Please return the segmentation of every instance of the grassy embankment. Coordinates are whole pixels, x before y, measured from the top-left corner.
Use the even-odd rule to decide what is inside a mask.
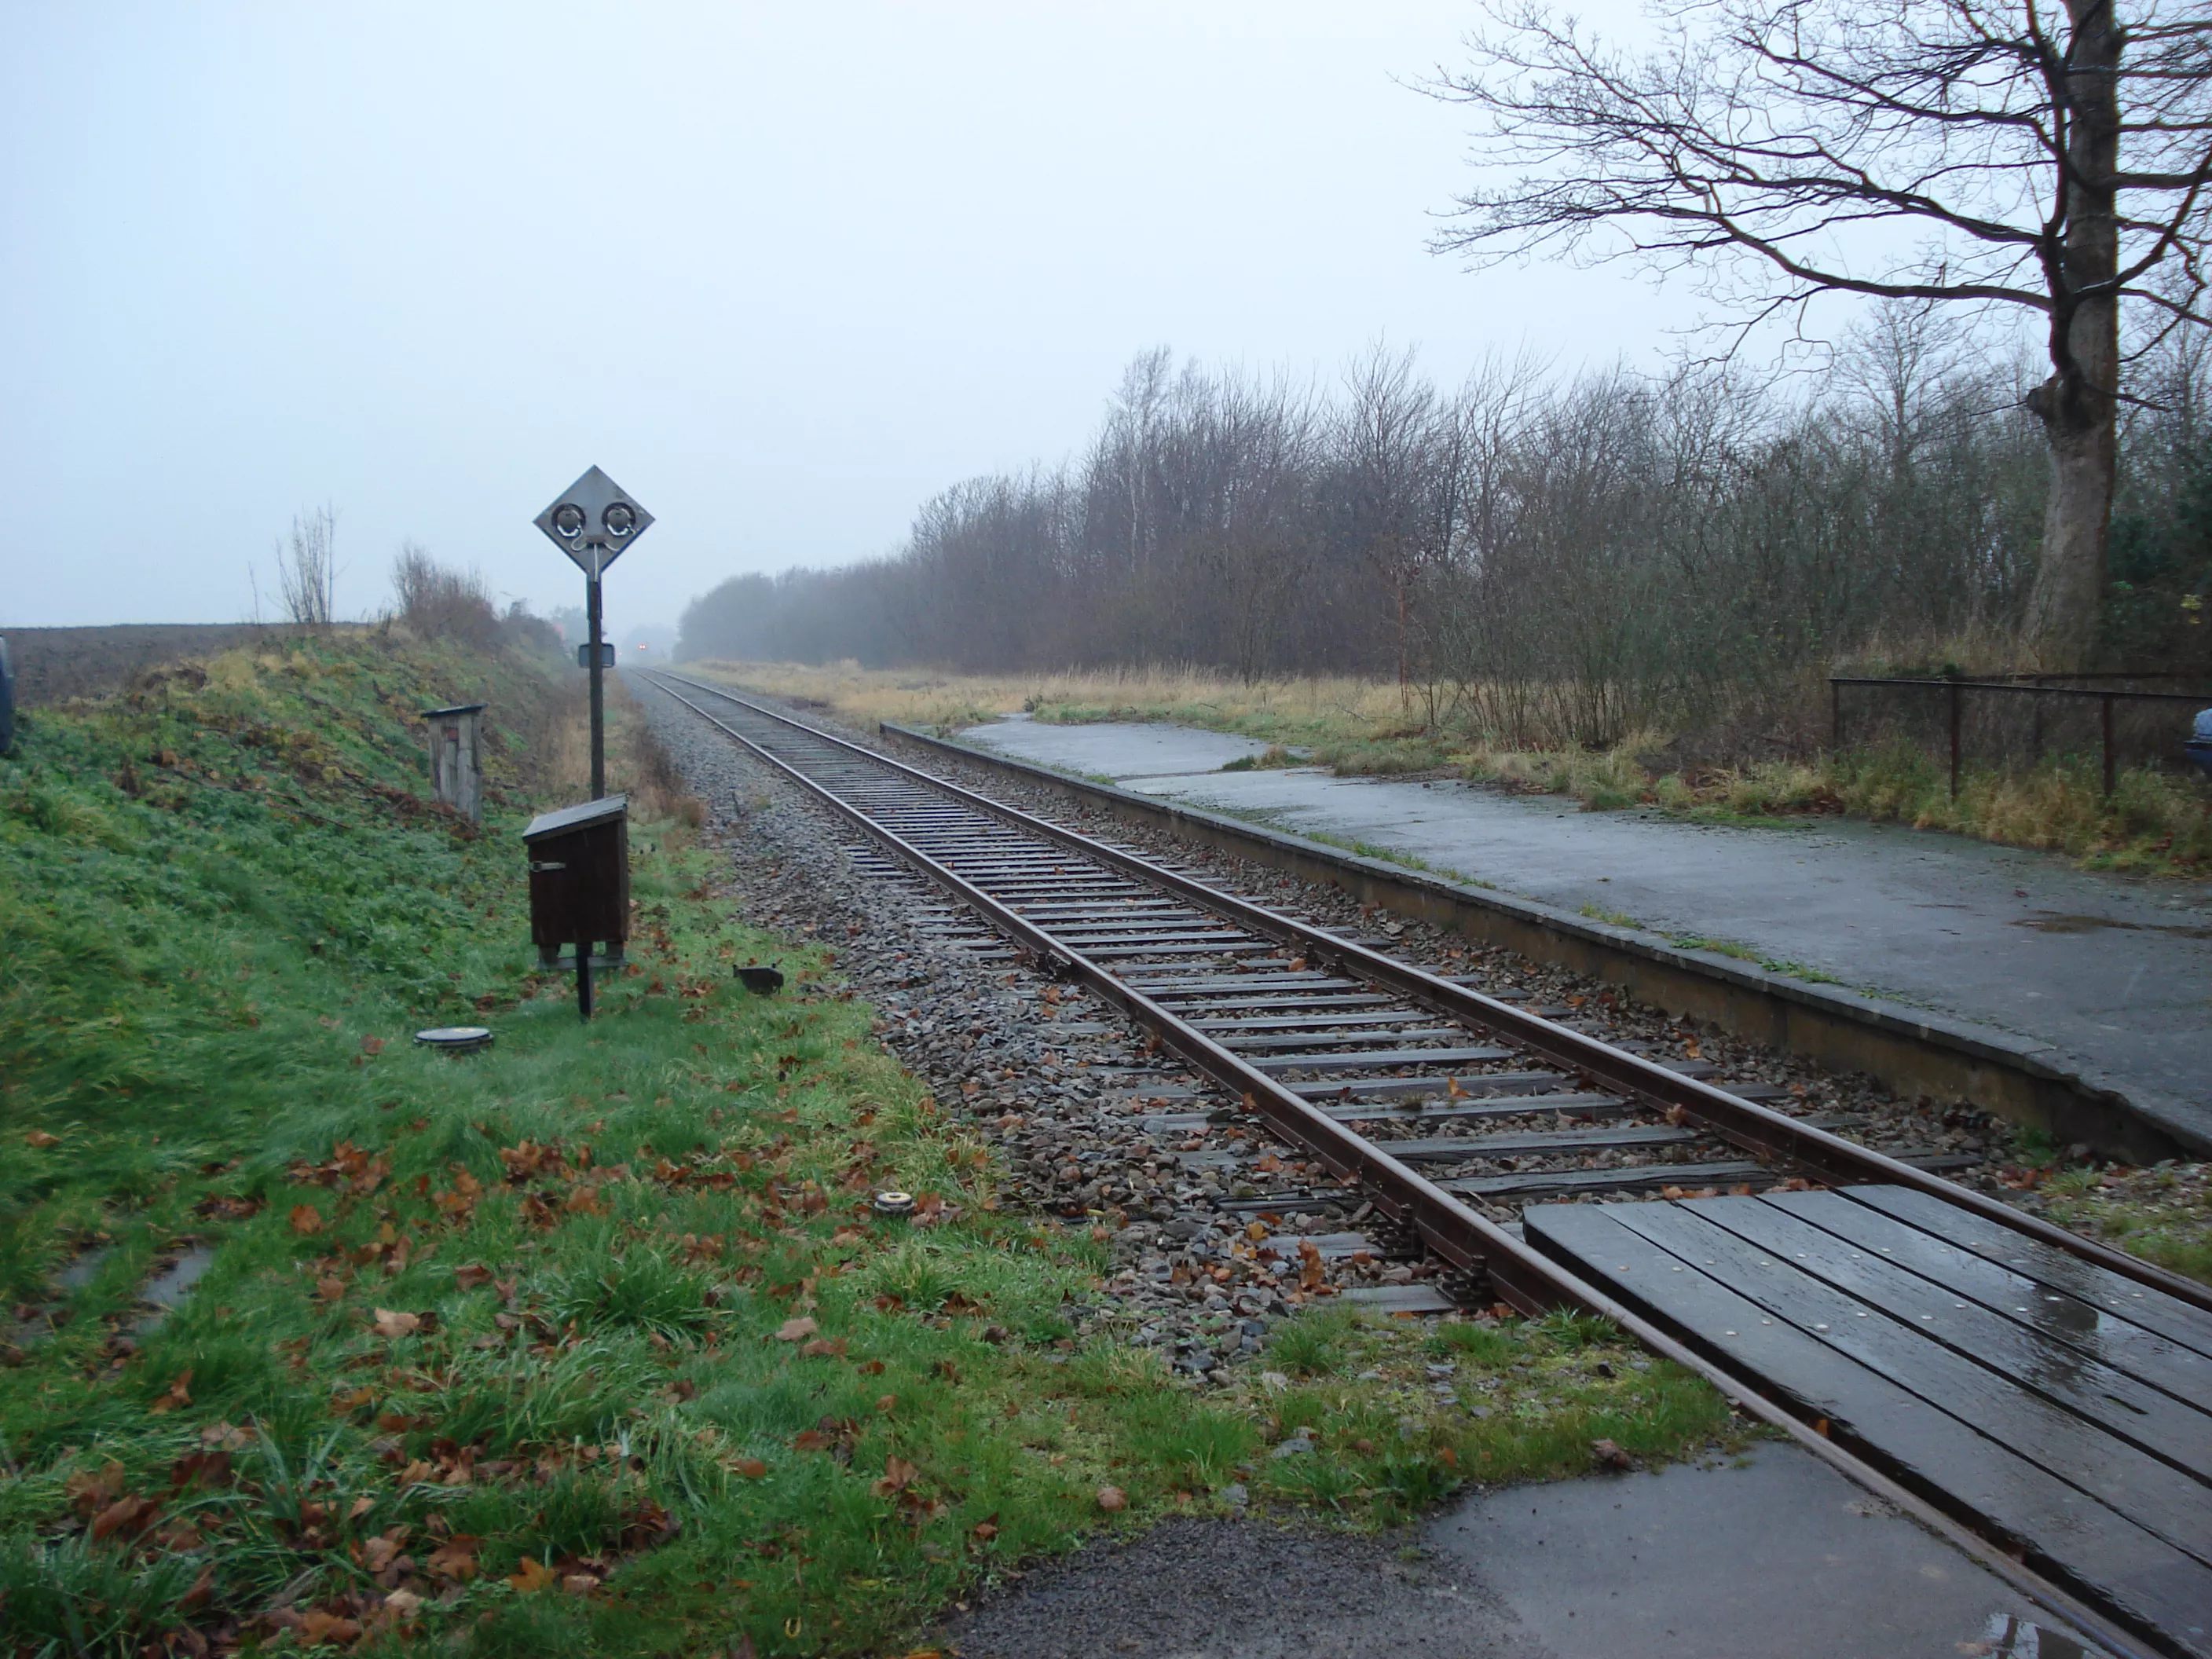
[[[854,720],[890,720],[951,730],[1023,709],[1046,721],[1171,720],[1247,736],[1274,746],[1250,765],[1322,764],[1345,776],[1449,771],[1515,790],[1570,795],[1589,811],[1640,807],[1711,822],[1802,823],[1818,815],[1844,813],[2065,854],[2091,866],[2188,877],[2212,873],[2212,805],[2198,780],[2143,769],[2123,771],[2112,799],[2105,799],[2096,757],[2053,762],[2021,774],[1967,771],[1954,801],[1942,765],[1912,750],[1850,752],[1808,765],[1784,761],[1690,773],[1655,771],[1638,757],[1660,747],[1658,737],[1644,733],[1607,751],[1500,750],[1465,732],[1426,729],[1390,685],[1337,678],[1245,684],[1202,674],[1152,671],[1010,677],[971,677],[786,665],[686,665],[686,671],[816,701]]]
[[[235,652],[102,704],[34,713],[0,776],[0,1273],[16,1313],[0,1357],[0,1615],[15,1652],[108,1655],[338,1648],[447,1654],[844,1653],[882,1650],[962,1590],[1099,1527],[1212,1503],[1225,1484],[1361,1525],[1390,1521],[1468,1476],[1497,1480],[1587,1468],[1594,1438],[1662,1456],[1726,1430],[1725,1410],[1705,1387],[1570,1320],[1391,1328],[1327,1310],[1291,1325],[1243,1385],[1195,1398],[1139,1349],[1073,1339],[1063,1307],[1093,1287],[1106,1252],[1095,1237],[997,1210],[991,1158],[870,1039],[871,1011],[823,988],[830,955],[736,925],[676,800],[652,799],[635,830],[635,965],[582,1028],[567,987],[531,971],[516,831],[532,806],[574,794],[580,745],[568,674],[546,666],[356,638],[261,656]],[[416,708],[466,696],[492,702],[492,798],[481,836],[425,807]],[[413,1029],[460,1019],[491,1024],[498,1046],[460,1060],[414,1048]],[[166,1321],[146,1324],[143,1291],[179,1258],[206,1271]],[[774,954],[798,977],[777,1000],[742,995],[728,965]],[[872,1218],[866,1194],[895,1183],[935,1196],[926,1224]],[[1449,1358],[1482,1419],[1437,1399],[1425,1366]],[[653,769],[625,715],[613,771],[644,783]],[[1272,1459],[1267,1443],[1309,1424],[1314,1451]]]

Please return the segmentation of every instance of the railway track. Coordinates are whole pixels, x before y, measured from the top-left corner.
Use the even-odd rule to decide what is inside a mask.
[[[1474,1306],[1501,1301],[1531,1315],[1568,1305],[1602,1313],[1862,1480],[1974,1548],[1978,1557],[2114,1651],[2212,1652],[2212,1293],[1943,1179],[1942,1169],[1970,1161],[1931,1151],[1893,1157],[1850,1141],[1847,1123],[1791,1114],[1674,1064],[1611,1044],[1565,1018],[1510,1005],[1351,939],[1230,894],[1132,848],[1085,836],[703,683],[655,672],[643,677],[860,830],[889,860],[944,890],[1042,971],[1087,988],[1232,1100],[1294,1154],[1267,1191],[1224,1203],[1279,1217],[1358,1193],[1411,1244],[1443,1261],[1451,1295]],[[1793,1188],[1808,1203],[1873,1193],[1947,1249],[1961,1237],[1984,1241],[1976,1261],[2046,1286],[2075,1273],[2065,1294],[2095,1309],[2083,1291],[2126,1310],[2148,1297],[2179,1328],[2153,1408],[2176,1421],[2154,1445],[2122,1423],[2124,1444],[2180,1480],[2167,1507],[2201,1493],[2204,1519],[2152,1526],[2148,1553],[2179,1552],[2154,1592],[2132,1590],[2108,1549],[2055,1547],[2021,1517],[2070,1496],[1994,1502],[1961,1492],[1956,1455],[1900,1452],[1891,1437],[1858,1433],[1790,1353],[1764,1362],[1737,1328],[1778,1323],[1759,1301],[1763,1249],[1812,1260],[1776,1197],[1752,1206],[1768,1233],[1743,1234],[1744,1204]],[[1871,1222],[1849,1204],[1851,1219],[1821,1222],[1841,1263]],[[1855,1401],[1887,1377],[1881,1364],[1844,1355]],[[1675,1305],[1685,1280],[1648,1278],[1696,1270],[1711,1318]],[[1164,1133],[1206,1122],[1202,1100],[1158,1112]],[[1753,1285],[1711,1288],[1736,1245]],[[1778,1283],[1773,1296],[1833,1295],[1834,1273],[1811,1292]],[[1804,1315],[1808,1340],[1827,1342],[1832,1322]],[[1636,1215],[1644,1233],[1590,1231]],[[2189,1620],[2200,1571],[2207,1613]],[[1980,1300],[2027,1295],[2008,1279]],[[1717,1228],[1682,1242],[1668,1226]]]

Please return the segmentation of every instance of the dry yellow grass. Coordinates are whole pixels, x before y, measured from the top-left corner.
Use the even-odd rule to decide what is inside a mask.
[[[888,720],[948,732],[1025,709],[1043,721],[1173,720],[1289,745],[1304,757],[1347,776],[1449,770],[1513,788],[1568,794],[1592,811],[1643,805],[1700,818],[1737,819],[1839,811],[2014,845],[2059,851],[2095,866],[2186,877],[2212,872],[2212,792],[2193,777],[2129,769],[2109,800],[2079,763],[2050,763],[2014,775],[1970,774],[1955,801],[1933,760],[1902,750],[1870,752],[1653,776],[1637,757],[1666,747],[1667,733],[1641,731],[1608,750],[1507,749],[1467,731],[1425,729],[1417,698],[1409,707],[1395,684],[1333,677],[1244,683],[1190,671],[1132,670],[988,677],[862,668],[851,662],[817,667],[786,664],[710,662],[684,665],[702,678],[823,705],[855,726]]]
[[[1352,740],[1419,733],[1422,721],[1403,704],[1395,684],[1338,677],[1243,682],[1199,671],[1138,669],[991,676],[957,675],[909,670],[866,670],[852,662],[817,666],[777,663],[707,661],[684,664],[684,671],[704,678],[823,704],[856,725],[884,720],[933,726],[958,726],[1026,710],[1047,719],[1177,719],[1262,737],[1289,735],[1292,741]]]

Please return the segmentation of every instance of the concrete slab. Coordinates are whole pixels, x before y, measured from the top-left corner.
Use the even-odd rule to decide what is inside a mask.
[[[1826,820],[1784,829],[1703,825],[1636,811],[1585,813],[1554,797],[1516,797],[1480,785],[1336,779],[1316,769],[1220,773],[1221,735],[1163,726],[1061,726],[1028,721],[970,728],[963,740],[1036,763],[1115,779],[1126,787],[1200,807],[1388,848],[1560,908],[1620,917],[1668,938],[1717,939],[1816,971],[1856,990],[1990,1025],[2051,1044],[2057,1060],[2174,1103],[2209,1139],[2212,1132],[2212,894],[2199,885],[2082,872],[2058,856],[1893,827]]]
[[[2039,1654],[2049,1659],[2084,1651],[1993,1575],[1794,1445],[1765,1444],[1735,1463],[1510,1488],[1475,1498],[1431,1522],[1422,1534],[1432,1575],[1464,1577],[1487,1589],[1526,1636],[1556,1659],[1954,1659],[1958,1654]]]
[[[1106,723],[1066,725],[1039,721],[1019,713],[962,735],[972,738],[988,733],[989,745],[1006,754],[1071,771],[1121,781],[1217,772],[1231,761],[1262,754],[1268,745],[1256,740],[1200,729],[1150,723]]]

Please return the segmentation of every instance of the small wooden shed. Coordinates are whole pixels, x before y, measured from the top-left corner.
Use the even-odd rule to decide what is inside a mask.
[[[627,843],[627,796],[620,794],[540,815],[523,832],[529,859],[529,892],[533,942],[538,948],[542,964],[554,964],[562,946],[574,945],[579,958],[596,958],[600,965],[618,965],[623,957],[629,924],[629,878]],[[593,944],[604,945],[604,951],[592,952]]]
[[[481,722],[484,704],[479,703],[422,711],[428,726],[430,759],[435,799],[474,822],[481,822],[483,784],[480,755]]]

